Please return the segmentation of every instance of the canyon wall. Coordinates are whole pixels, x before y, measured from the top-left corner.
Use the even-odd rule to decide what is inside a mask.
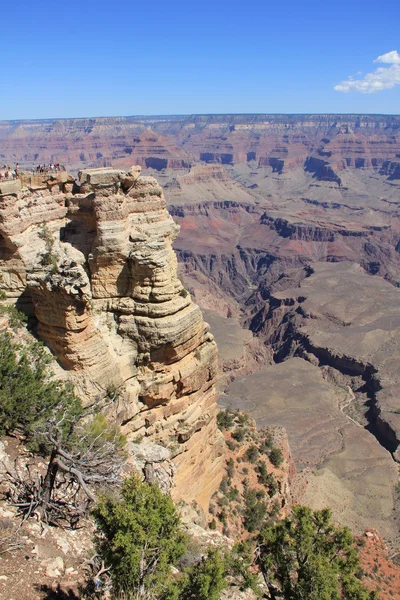
[[[274,115],[262,114],[252,115],[200,115],[71,119],[35,121],[0,121],[0,161],[26,163],[57,161],[74,168],[81,166],[96,167],[113,165],[124,168],[133,163],[158,171],[169,170],[189,170],[195,163],[228,165],[249,164],[252,170],[266,167],[271,172],[282,174],[299,166],[314,173],[316,179],[341,183],[340,172],[348,168],[374,170],[392,178],[398,178],[398,159],[400,152],[400,120],[398,116],[382,115]]]
[[[129,171],[100,169],[81,172],[79,183],[65,172],[41,175],[22,174],[21,180],[0,183],[0,268],[3,288],[10,301],[29,314],[36,334],[53,352],[62,368],[61,375],[72,381],[86,405],[96,405],[119,423],[130,441],[139,442],[142,438],[166,447],[176,469],[174,496],[188,501],[197,500],[204,509],[221,481],[224,443],[216,424],[217,347],[198,306],[194,304],[177,275],[177,261],[171,244],[180,230],[167,211],[162,189],[154,178],[140,176],[140,167],[132,167]]]

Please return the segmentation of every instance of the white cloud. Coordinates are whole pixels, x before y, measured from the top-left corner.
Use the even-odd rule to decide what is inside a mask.
[[[395,50],[394,50],[381,55],[372,62],[377,63],[383,63],[396,64],[400,64],[400,54]]]
[[[354,91],[364,93],[373,93],[387,89],[391,89],[400,83],[400,55],[395,49],[382,55],[375,59],[373,63],[383,63],[391,65],[387,67],[378,67],[373,73],[368,73],[361,79],[355,79],[351,77],[334,86],[334,90],[346,93]]]

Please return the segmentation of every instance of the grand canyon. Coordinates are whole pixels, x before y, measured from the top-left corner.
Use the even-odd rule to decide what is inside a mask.
[[[72,381],[87,405],[104,395],[110,385],[119,389],[119,399],[112,412],[132,446],[137,437],[165,450],[152,467],[159,481],[174,473],[173,497],[198,504],[205,513],[222,479],[225,442],[216,424],[217,406],[237,408],[252,416],[258,428],[277,427],[282,433],[286,465],[281,477],[281,491],[290,485],[290,501],[319,509],[331,505],[335,520],[360,535],[368,528],[378,531],[393,554],[399,553],[400,372],[400,117],[383,115],[253,115],[247,114],[0,121],[0,164],[19,165],[20,180],[0,181],[0,269],[7,300],[28,315],[36,334],[57,357],[59,372]],[[45,244],[41,230],[44,225],[51,231],[59,259],[58,274],[37,266]],[[40,164],[61,163],[66,171],[37,174],[35,168]]]

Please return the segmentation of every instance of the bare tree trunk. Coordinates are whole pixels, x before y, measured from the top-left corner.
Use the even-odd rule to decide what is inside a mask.
[[[41,500],[41,504],[38,511],[41,518],[43,519],[46,513],[49,504],[51,499],[54,486],[57,474],[59,468],[57,460],[57,450],[53,449],[51,453],[48,465],[47,470],[43,483],[42,487]]]

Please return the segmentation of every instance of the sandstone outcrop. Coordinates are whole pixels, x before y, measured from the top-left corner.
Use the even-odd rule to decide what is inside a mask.
[[[0,199],[0,241],[2,286],[10,300],[30,314],[38,335],[50,348],[86,403],[96,403],[116,419],[129,439],[136,440],[142,437],[167,448],[177,468],[174,496],[190,501],[195,499],[206,509],[209,498],[220,483],[223,441],[216,426],[216,405],[217,347],[198,307],[192,301],[177,275],[177,261],[171,245],[179,230],[167,211],[161,187],[154,178],[140,176],[137,167],[126,172],[120,170],[106,169],[81,171],[78,182],[64,172],[38,176],[26,175],[17,194],[5,194]]]

